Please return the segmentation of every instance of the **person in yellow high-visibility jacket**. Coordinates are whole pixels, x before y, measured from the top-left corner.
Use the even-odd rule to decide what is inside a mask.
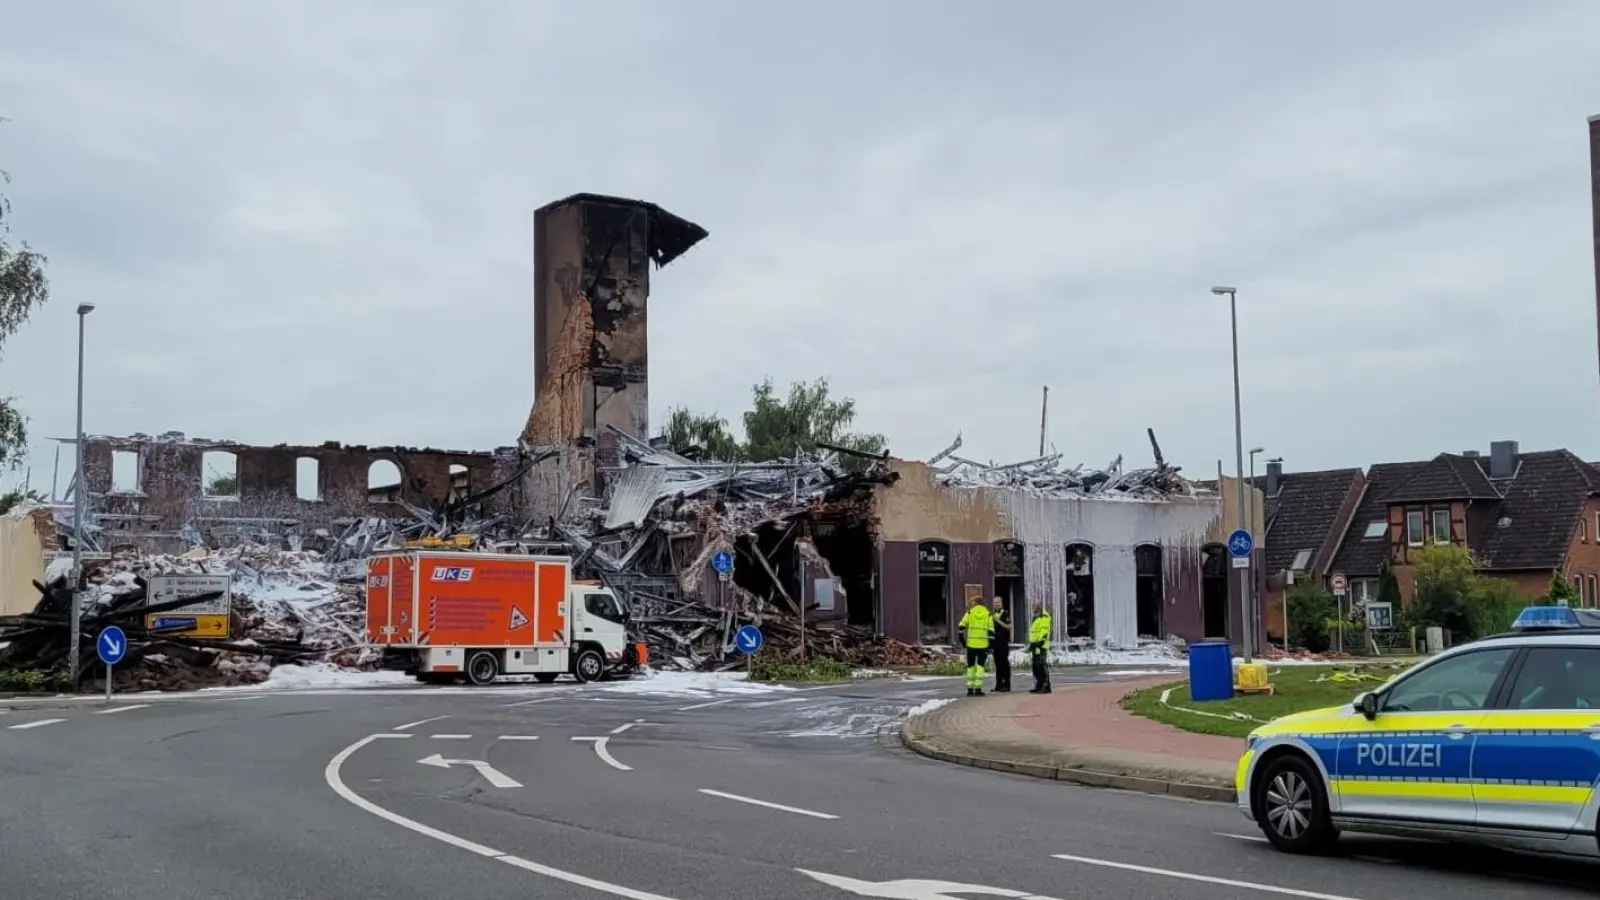
[[[958,628],[962,633],[966,651],[966,684],[968,696],[983,696],[983,683],[990,645],[993,624],[992,617],[981,596],[975,594],[968,609],[958,624]]]
[[[1051,692],[1048,658],[1052,628],[1052,620],[1050,614],[1043,603],[1036,603],[1029,626],[1028,641],[1034,685],[1029,693],[1047,693]]]

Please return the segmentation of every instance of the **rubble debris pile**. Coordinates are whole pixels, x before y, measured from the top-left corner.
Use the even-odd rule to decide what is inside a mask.
[[[120,626],[129,637],[128,654],[115,671],[119,687],[141,690],[170,690],[258,683],[267,679],[273,664],[323,662],[347,668],[372,667],[380,653],[364,644],[363,570],[355,568],[340,578],[317,552],[283,551],[258,545],[243,545],[215,552],[201,547],[182,555],[148,555],[125,551],[86,571],[78,684],[98,665],[92,636],[110,624]],[[71,586],[65,571],[55,566],[44,583],[34,582],[42,597],[32,613],[0,618],[0,669],[58,670],[66,666],[70,651]],[[156,604],[147,604],[148,578],[160,575],[229,574],[233,574],[231,640],[189,638],[171,629],[146,629],[146,616],[170,611],[220,596],[213,592]]]
[[[955,455],[963,444],[960,435],[947,448],[928,460],[940,483],[955,487],[993,487],[1056,496],[1078,495],[1103,497],[1160,498],[1195,495],[1197,488],[1180,474],[1180,468],[1165,461],[1152,430],[1147,430],[1154,454],[1155,467],[1127,470],[1123,469],[1123,459],[1120,455],[1104,469],[1086,469],[1082,464],[1063,469],[1063,454],[1055,453],[1011,464],[986,464]]]

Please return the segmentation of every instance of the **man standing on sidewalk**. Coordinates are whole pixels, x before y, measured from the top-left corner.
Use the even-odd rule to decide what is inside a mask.
[[[1035,683],[1030,693],[1051,693],[1048,659],[1052,626],[1051,616],[1043,603],[1035,603],[1033,617],[1030,623],[1028,636],[1032,673]]]
[[[993,601],[993,648],[995,663],[995,681],[994,692],[1011,692],[1011,667],[1009,655],[1012,637],[1012,623],[1008,612],[1002,599],[996,596]]]
[[[968,609],[958,624],[958,628],[962,633],[966,651],[966,683],[968,696],[979,696],[984,693],[982,687],[990,644],[993,623],[989,611],[983,604],[981,594],[975,594]]]

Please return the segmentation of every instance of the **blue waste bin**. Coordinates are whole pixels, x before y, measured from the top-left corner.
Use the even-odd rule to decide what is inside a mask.
[[[1189,681],[1190,699],[1195,702],[1229,700],[1234,696],[1231,645],[1227,640],[1200,641],[1189,645]]]

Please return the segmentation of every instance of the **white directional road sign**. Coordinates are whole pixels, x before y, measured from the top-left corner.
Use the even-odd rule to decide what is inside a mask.
[[[108,666],[113,666],[120,662],[126,654],[127,648],[127,642],[125,634],[121,628],[113,625],[105,628],[99,633],[96,643],[97,652],[102,662]]]
[[[880,882],[866,881],[802,869],[796,870],[823,883],[859,896],[897,900],[963,900],[967,897],[1001,897],[1016,900],[1052,900],[1052,898],[1023,891],[931,879],[904,879]]]
[[[522,788],[522,784],[495,769],[486,762],[481,760],[447,759],[438,753],[417,761],[421,764],[447,769],[453,766],[471,766],[486,780],[497,788]]]

